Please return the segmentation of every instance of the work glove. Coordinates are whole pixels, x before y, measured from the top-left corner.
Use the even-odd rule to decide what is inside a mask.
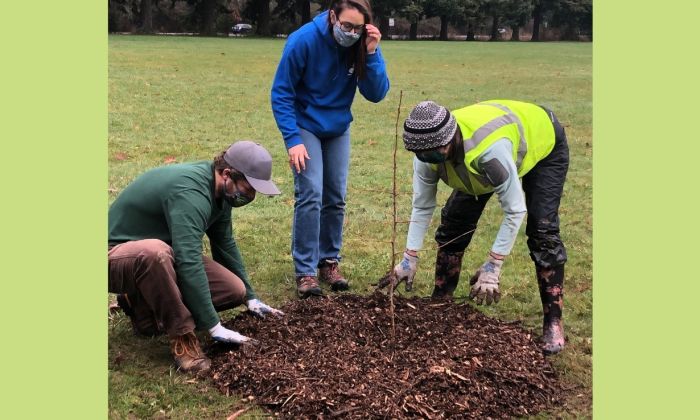
[[[411,291],[414,277],[417,271],[418,257],[409,255],[407,252],[404,252],[402,261],[398,264],[392,270],[382,277],[377,285],[378,290],[387,286],[391,283],[394,283],[394,287],[397,287],[401,282],[405,281],[405,291]]]
[[[266,314],[271,314],[280,317],[286,315],[281,311],[271,307],[257,299],[249,299],[246,304],[249,311],[254,315],[260,318],[264,318]]]
[[[405,281],[405,291],[411,291],[415,275],[416,275],[419,258],[418,256],[413,256],[404,251],[402,261],[394,267],[394,274],[397,280],[395,287],[399,285],[401,282]]]
[[[496,303],[500,300],[499,279],[503,260],[495,259],[490,254],[487,260],[476,272],[470,279],[471,290],[469,296],[470,300],[476,298],[476,302],[479,306],[485,301],[488,306],[492,303]]]
[[[212,338],[216,341],[225,343],[242,344],[257,344],[257,341],[232,330],[230,330],[222,326],[220,322],[213,327],[208,330]]]

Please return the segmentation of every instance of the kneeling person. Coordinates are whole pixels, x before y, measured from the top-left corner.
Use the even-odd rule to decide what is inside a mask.
[[[268,195],[281,193],[271,180],[272,158],[265,148],[251,141],[238,141],[212,160],[163,166],[145,172],[124,189],[110,207],[108,219],[109,229],[109,292],[118,294],[118,304],[130,316],[135,332],[146,335],[166,333],[171,337],[171,349],[178,367],[184,371],[201,371],[209,369],[210,361],[203,353],[194,332],[195,328],[207,330],[215,341],[242,344],[251,339],[222,326],[217,312],[245,303],[250,311],[259,316],[267,314],[283,315],[281,311],[271,308],[258,299],[251,285],[237,245],[232,234],[232,208],[248,204],[254,200],[257,192]],[[213,259],[203,255],[202,242],[204,235],[208,237]]]

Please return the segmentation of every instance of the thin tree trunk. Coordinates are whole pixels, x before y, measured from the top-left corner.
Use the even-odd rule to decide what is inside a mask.
[[[467,25],[467,30],[466,41],[475,41],[474,23],[472,22],[468,22]]]
[[[384,38],[388,39],[389,37],[389,33],[390,29],[389,24],[389,18],[386,16],[382,15],[378,17],[378,22],[379,26],[378,27],[382,36],[382,38]]]
[[[152,22],[153,14],[152,0],[141,0],[141,26],[139,29],[140,33],[150,34],[154,33]]]
[[[498,41],[499,39],[498,24],[499,26],[499,18],[498,16],[494,16],[491,30],[491,34],[490,41]]]
[[[207,36],[211,36],[215,35],[215,25],[217,8],[217,4],[216,0],[203,0],[201,5],[202,9],[202,15],[201,13],[202,20],[201,24],[200,35]]]
[[[566,28],[562,37],[563,40],[573,41],[577,41],[579,40],[578,35],[578,29],[576,25],[571,23],[566,26]]]
[[[440,17],[441,25],[439,39],[443,41],[447,41],[448,39],[448,29],[449,17],[445,15],[441,16]]]
[[[540,41],[540,29],[542,18],[542,5],[538,2],[535,7],[533,11],[533,29],[531,41],[535,41],[536,42]]]
[[[269,0],[255,0],[257,4],[256,11],[257,9],[257,23],[256,34],[263,36],[270,36],[270,5]]]
[[[417,40],[418,23],[417,19],[416,21],[410,23],[409,35],[409,39],[412,40]]]
[[[520,41],[520,26],[516,25],[512,25],[511,27],[512,31],[512,35],[510,39],[510,41]]]
[[[416,22],[411,22],[410,26],[409,35],[409,39],[412,40],[417,40],[417,33],[418,25],[418,21],[414,21]]]
[[[301,21],[300,26],[303,25],[311,20],[310,4],[309,0],[298,0],[299,9],[299,13],[301,17]]]

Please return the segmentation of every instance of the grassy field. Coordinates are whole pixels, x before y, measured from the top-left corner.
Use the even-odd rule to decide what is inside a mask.
[[[504,98],[531,101],[552,108],[566,128],[570,144],[571,162],[561,209],[562,235],[569,252],[565,290],[565,323],[569,342],[564,353],[550,358],[571,394],[562,408],[546,415],[589,417],[591,412],[592,324],[592,45],[588,43],[519,43],[395,42],[382,43],[392,89],[381,104],[372,104],[358,95],[353,107],[352,148],[342,266],[354,293],[368,294],[377,280],[390,266],[390,194],[392,169],[391,160],[399,93],[403,89],[401,123],[415,103],[430,98],[452,109],[482,100]],[[149,168],[172,162],[210,159],[236,139],[253,139],[265,145],[274,157],[273,178],[282,191],[280,198],[259,198],[251,205],[235,210],[234,229],[254,285],[262,300],[278,306],[296,297],[289,243],[293,205],[293,179],[286,162],[286,152],[270,109],[269,92],[284,40],[114,36],[109,38],[109,202],[134,178]],[[224,418],[246,405],[237,398],[223,396],[208,382],[174,372],[166,338],[142,339],[132,336],[128,319],[120,312],[109,319],[109,417],[114,418]],[[540,335],[541,310],[534,271],[522,231],[505,266],[500,288],[504,296],[497,306],[482,309],[489,315],[507,320],[519,320]],[[495,199],[490,202],[464,260],[462,279],[455,295],[460,299],[468,295],[468,275],[482,263],[503,217]],[[431,292],[435,253],[432,237],[440,217],[436,211],[412,295],[425,296]],[[412,154],[401,149],[398,154],[398,175],[402,193],[399,204],[400,219],[409,219]],[[448,197],[449,188],[441,184],[437,205],[441,206]],[[406,225],[399,227],[399,248],[405,245]],[[253,407],[243,417],[261,416],[264,412]],[[224,319],[234,315],[235,311],[221,314]]]

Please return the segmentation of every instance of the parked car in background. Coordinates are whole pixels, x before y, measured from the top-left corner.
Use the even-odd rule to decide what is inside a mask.
[[[243,23],[240,23],[235,25],[231,28],[231,32],[234,34],[246,34],[252,31],[252,25]]]

